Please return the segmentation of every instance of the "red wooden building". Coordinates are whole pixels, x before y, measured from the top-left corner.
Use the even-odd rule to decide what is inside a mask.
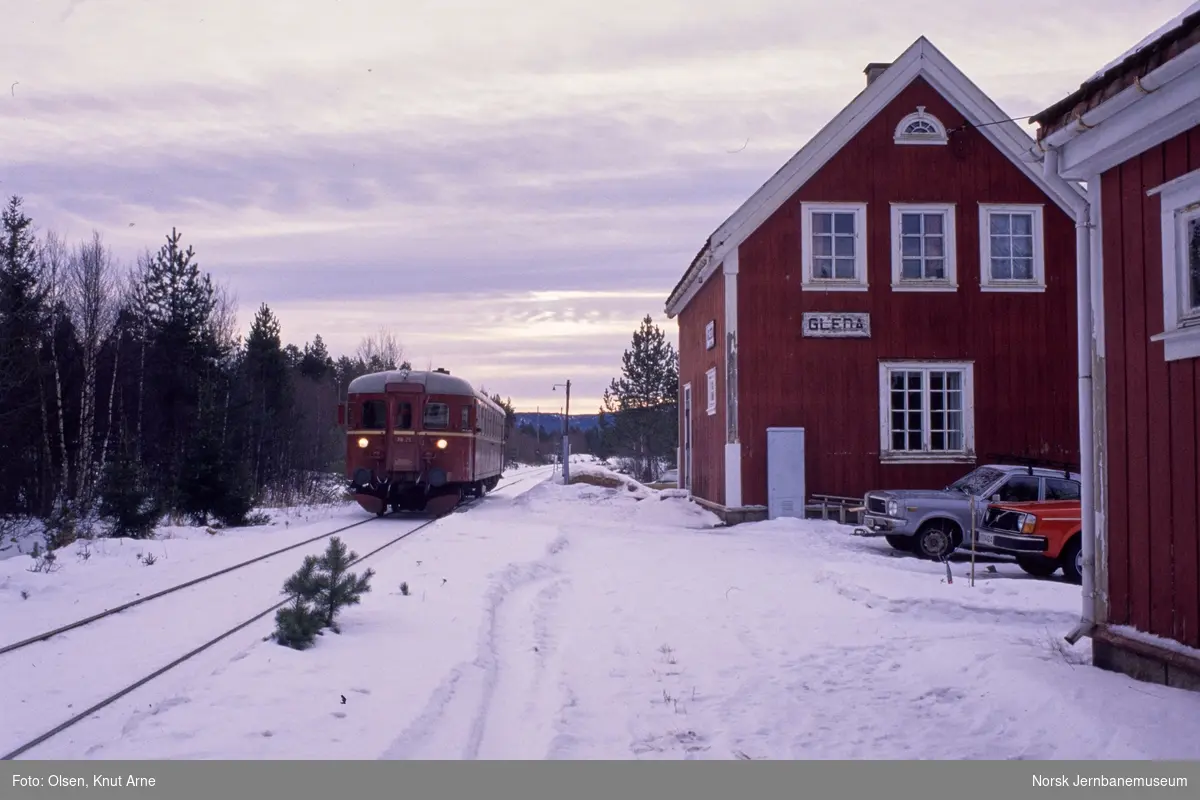
[[[1029,152],[1035,142],[923,36],[891,64],[869,64],[865,89],[710,236],[666,302],[666,314],[678,318],[681,392],[680,481],[695,499],[731,522],[768,515],[768,428],[803,427],[803,444],[779,490],[796,494],[777,506],[783,515],[799,514],[805,498],[818,493],[860,497],[869,489],[941,487],[998,453],[1076,462],[1078,447],[1075,359],[1074,213],[1085,201],[1078,186],[1043,172]]]
[[[1200,336],[1200,2],[1085,81],[1078,90],[1034,118],[1040,126],[1035,154],[1044,159],[1045,173],[1087,183],[1090,222],[1078,249],[1081,318],[1085,324],[1080,353],[1083,427],[1084,579],[1083,625],[1068,638],[1091,635],[1095,664],[1160,682],[1200,689]]]

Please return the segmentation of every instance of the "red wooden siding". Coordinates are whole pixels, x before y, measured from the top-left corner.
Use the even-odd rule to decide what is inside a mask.
[[[684,459],[683,444],[683,386],[690,382],[692,387],[692,459],[693,471],[691,489],[695,496],[719,504],[724,504],[724,464],[725,422],[723,347],[725,333],[724,310],[724,276],[719,268],[705,283],[678,317],[679,331],[680,395],[680,458]],[[717,367],[717,414],[709,416],[707,412],[706,371],[713,367]],[[715,344],[712,350],[706,350],[705,327],[710,320],[715,320]],[[684,466],[681,462],[680,476],[681,486],[685,485]]]
[[[1164,329],[1159,197],[1147,197],[1145,191],[1200,167],[1200,128],[1192,129],[1102,175],[1101,194],[1107,402],[1108,552],[1109,623],[1135,628],[1200,648],[1200,516],[1197,497],[1200,493],[1200,359],[1165,362],[1163,344],[1149,339]]]
[[[1074,221],[974,128],[954,134],[948,146],[897,146],[892,139],[898,121],[922,105],[953,131],[965,119],[923,79],[917,79],[740,246],[738,279],[740,435],[743,451],[743,498],[746,504],[766,504],[766,430],[770,425],[806,427],[808,492],[858,496],[873,488],[914,488],[944,485],[973,468],[970,464],[881,464],[880,459],[879,360],[884,359],[974,359],[975,440],[980,462],[992,453],[1026,454],[1078,463]],[[801,291],[801,201],[866,202],[869,292]],[[959,289],[955,292],[894,292],[891,287],[891,202],[955,202]],[[979,287],[979,202],[1043,204],[1046,293],[982,293]],[[815,339],[802,337],[801,322],[804,311],[871,312],[871,339]]]

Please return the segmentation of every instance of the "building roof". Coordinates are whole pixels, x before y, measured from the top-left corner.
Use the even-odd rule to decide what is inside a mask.
[[[464,378],[437,371],[418,371],[389,370],[363,375],[351,381],[347,389],[347,394],[368,393],[384,393],[388,384],[399,383],[421,384],[427,394],[437,394],[469,396],[485,400],[492,405],[497,405],[484,394],[478,391]]]
[[[854,99],[728,218],[711,236],[667,300],[665,309],[669,318],[675,316],[728,255],[776,211],[918,76],[928,82],[1032,181],[1070,214],[1082,206],[1084,195],[1079,186],[1055,176],[1047,177],[1028,152],[1037,145],[1031,136],[995,104],[923,35],[874,79]]]
[[[1038,141],[1069,124],[1072,120],[1111,99],[1166,62],[1200,42],[1200,0],[1190,4],[1186,9],[1129,49],[1094,73],[1069,95],[1031,118],[1038,126]]]

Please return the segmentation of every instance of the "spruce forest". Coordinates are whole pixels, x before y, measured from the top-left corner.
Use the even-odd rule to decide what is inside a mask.
[[[349,381],[366,372],[401,366],[403,352],[395,336],[385,330],[364,339],[354,356],[332,357],[319,335],[300,346],[282,342],[279,321],[267,305],[260,306],[245,337],[237,329],[231,294],[202,270],[193,248],[174,229],[156,251],[147,250],[131,265],[119,264],[99,236],[69,244],[51,230],[40,235],[15,195],[5,204],[0,232],[0,521],[36,517],[46,521],[49,548],[88,534],[101,517],[114,535],[145,537],[163,517],[200,524],[237,525],[252,522],[255,505],[291,505],[340,489],[328,479],[342,458],[343,441],[336,426],[336,406]]]

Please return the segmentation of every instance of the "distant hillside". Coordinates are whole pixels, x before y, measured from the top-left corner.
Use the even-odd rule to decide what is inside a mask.
[[[536,428],[540,425],[546,432],[561,432],[563,424],[563,418],[561,414],[544,412],[539,413],[533,412],[519,412],[514,415],[517,427],[528,424]],[[598,414],[584,415],[571,414],[570,419],[570,427],[585,432],[596,427],[598,423]]]

